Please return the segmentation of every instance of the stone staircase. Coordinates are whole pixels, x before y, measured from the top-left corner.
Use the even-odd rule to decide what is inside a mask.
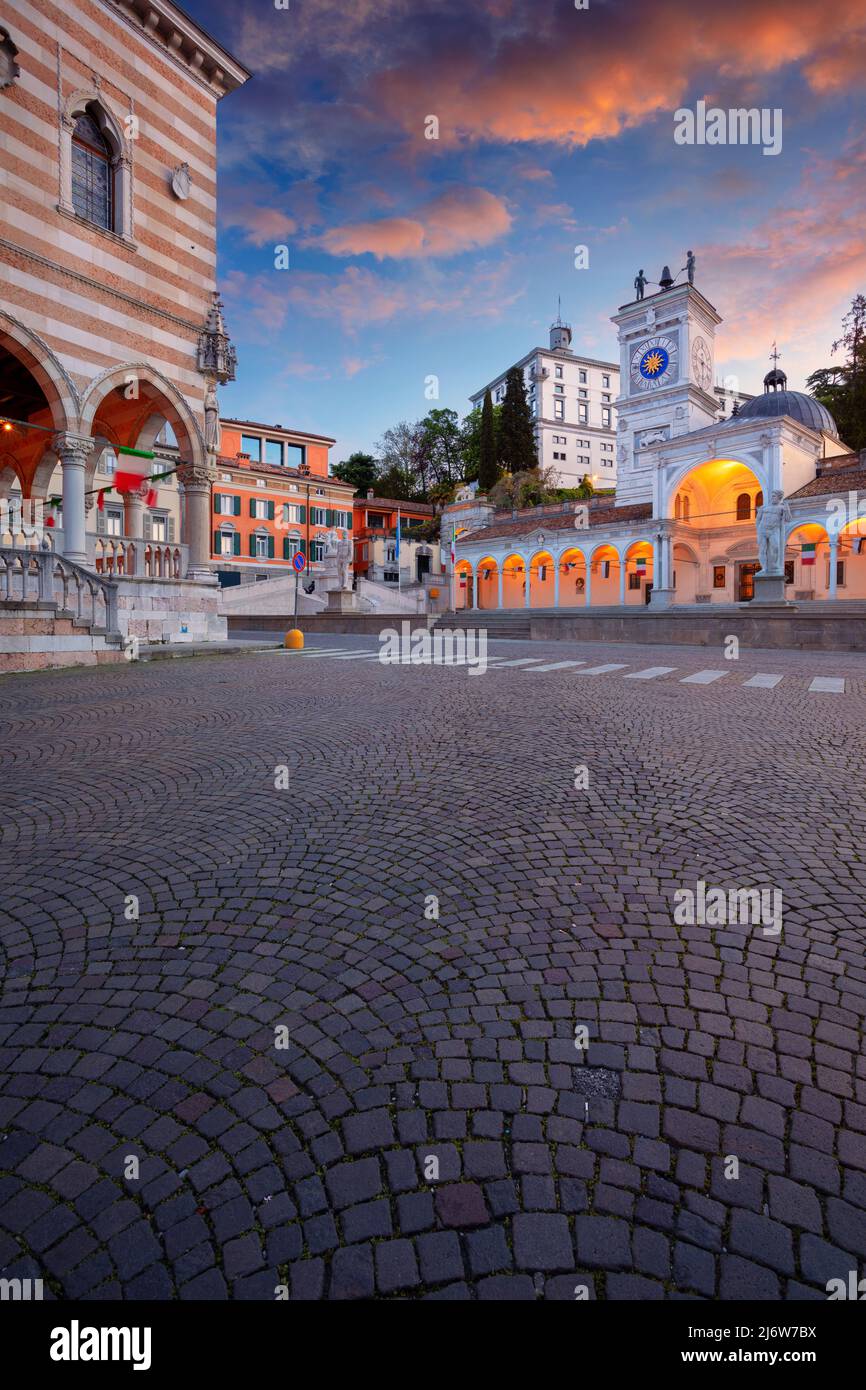
[[[531,636],[529,612],[520,610],[461,610],[457,612],[446,613],[440,616],[433,625],[433,629],[444,628],[454,630],[485,630],[489,639],[529,640]]]
[[[117,585],[50,551],[0,547],[0,674],[65,666],[113,663],[124,659],[121,635],[117,629]]]

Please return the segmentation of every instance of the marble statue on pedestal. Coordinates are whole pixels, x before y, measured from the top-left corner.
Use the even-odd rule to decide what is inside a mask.
[[[757,508],[756,519],[759,559],[762,576],[776,576],[784,574],[784,561],[786,530],[791,521],[791,510],[781,491],[777,490],[772,493],[771,502]]]

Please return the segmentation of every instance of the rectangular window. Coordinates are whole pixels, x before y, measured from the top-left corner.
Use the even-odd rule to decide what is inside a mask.
[[[606,374],[603,374],[602,379],[602,383],[604,388],[610,388],[610,376]]]
[[[587,424],[588,422],[588,403],[579,403],[578,408],[578,423]]]
[[[785,561],[784,574],[786,585],[792,585],[794,582],[794,560]]]
[[[602,402],[610,402],[612,396],[608,393],[602,393]]]
[[[554,418],[560,420],[564,420],[564,400],[560,399],[556,399],[554,402]]]
[[[105,516],[105,529],[107,535],[115,536],[119,536],[123,534],[123,514],[122,510],[116,509],[107,509]]]
[[[282,513],[284,522],[299,524],[301,519],[300,514],[300,506],[297,504],[283,504]]]
[[[726,567],[723,565],[715,565],[713,568],[713,585],[714,589],[724,589],[726,586]]]
[[[322,507],[315,506],[311,508],[311,523],[314,525],[319,525],[323,526],[327,524],[327,509]]]
[[[232,534],[223,532],[220,537],[220,553],[224,556],[230,556],[235,553],[234,546],[234,539]]]
[[[561,365],[555,365],[555,377],[561,379],[563,375],[563,369]]]
[[[106,448],[102,454],[100,464],[100,471],[105,475],[110,477],[114,475],[116,469],[117,459],[112,449]]]
[[[151,538],[156,541],[161,542],[167,541],[168,537],[168,521],[166,515],[157,515],[153,514],[152,521]]]
[[[273,466],[281,467],[283,463],[283,445],[281,441],[275,440],[267,440],[265,443],[265,462]]]
[[[318,539],[313,539],[310,544],[310,554],[309,559],[313,562],[318,562],[323,559],[324,551],[324,542]]]
[[[269,553],[269,537],[266,535],[256,535],[255,540],[255,552],[256,558],[267,558]]]
[[[583,369],[579,369],[579,384],[587,384],[587,372]]]
[[[629,590],[640,590],[641,586],[641,576],[637,573],[629,573],[628,578],[628,584]]]
[[[249,455],[252,461],[261,462],[261,438],[254,436],[242,435],[241,440],[241,451]]]
[[[837,587],[844,587],[845,581],[844,567],[845,563],[843,560],[837,560],[836,565],[836,577]]]
[[[578,392],[578,397],[585,400],[588,399],[588,390],[584,389],[580,389]]]
[[[602,407],[602,428],[611,428],[611,411],[610,407]]]
[[[302,445],[286,443],[285,447],[286,465],[292,468],[298,469],[306,463],[306,447]]]
[[[384,516],[379,514],[367,513],[367,526],[374,529],[380,529],[384,527]]]
[[[560,393],[564,392],[564,385],[557,383],[555,386],[555,392]]]
[[[255,519],[264,520],[268,519],[269,508],[267,499],[263,498],[251,499],[251,516]]]

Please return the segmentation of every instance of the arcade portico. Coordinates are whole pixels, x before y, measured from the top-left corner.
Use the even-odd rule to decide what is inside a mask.
[[[811,397],[787,390],[786,376],[776,366],[765,378],[764,391],[729,418],[719,420],[713,391],[716,311],[693,285],[683,284],[623,307],[613,319],[619,329],[622,393],[618,400],[618,483],[616,496],[517,512],[497,512],[476,498],[480,516],[455,542],[454,607],[484,609],[584,609],[592,607],[681,607],[693,605],[866,599],[866,463],[846,449],[827,410]],[[777,530],[775,572],[769,576],[761,567],[761,535],[771,521]]]

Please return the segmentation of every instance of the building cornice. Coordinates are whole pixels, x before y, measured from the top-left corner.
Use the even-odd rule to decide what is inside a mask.
[[[182,10],[168,0],[100,0],[104,6],[138,32],[144,34],[158,49],[219,98],[243,85],[252,75],[246,68]]]

